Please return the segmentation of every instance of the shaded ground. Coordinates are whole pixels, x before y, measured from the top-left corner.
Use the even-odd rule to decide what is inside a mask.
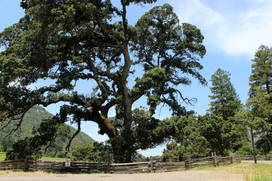
[[[32,173],[27,174],[23,173],[13,173],[6,175],[0,175],[0,180],[3,181],[88,181],[92,180],[97,181],[243,181],[243,174],[232,174],[209,171],[198,170],[196,171],[189,171],[171,172],[159,173],[137,174],[82,174],[78,175],[66,174],[65,175],[61,174],[54,174]]]

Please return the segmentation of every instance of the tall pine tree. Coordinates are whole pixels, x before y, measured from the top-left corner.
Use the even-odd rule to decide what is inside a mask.
[[[249,94],[249,98],[247,103],[249,107],[251,112],[256,119],[261,119],[264,123],[259,127],[258,132],[259,138],[256,143],[259,148],[261,148],[264,153],[271,151],[272,145],[272,128],[271,130],[272,122],[272,49],[266,46],[262,45],[258,49],[252,62],[253,62],[252,66],[252,70],[249,81],[250,87]]]
[[[238,109],[240,108],[241,104],[237,94],[231,82],[230,77],[230,73],[221,69],[217,69],[217,71],[213,74],[211,78],[212,86],[210,89],[212,93],[213,94],[208,97],[211,99],[209,111],[214,114],[218,116],[222,116],[223,119],[226,120],[234,116]]]
[[[208,141],[212,151],[218,154],[222,155],[226,155],[230,151],[234,151],[239,148],[241,139],[237,130],[237,123],[234,118],[235,114],[240,109],[241,105],[240,101],[236,92],[231,82],[230,77],[230,73],[221,69],[219,69],[212,75],[211,79],[212,85],[210,89],[213,94],[209,96],[211,100],[210,107],[206,115],[202,117],[203,121],[202,133]]]

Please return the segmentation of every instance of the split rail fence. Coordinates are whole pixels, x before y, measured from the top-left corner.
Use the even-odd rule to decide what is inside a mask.
[[[146,162],[124,163],[93,163],[89,162],[67,161],[44,161],[36,160],[38,161],[30,160],[6,161],[0,162],[0,170],[15,170],[36,171],[40,170],[44,171],[55,172],[66,172],[89,173],[99,173],[103,172],[110,173],[129,173],[146,172],[165,171],[176,170],[189,169],[201,166],[218,166],[224,164],[231,164],[235,162],[240,162],[240,157],[234,156],[225,157],[213,156],[214,157],[209,157],[194,159],[189,158],[182,162],[168,162],[152,161]]]
[[[256,156],[257,160],[272,160],[272,157],[270,156]],[[244,160],[254,160],[254,157],[252,155],[248,155],[246,156],[241,156],[241,159]]]

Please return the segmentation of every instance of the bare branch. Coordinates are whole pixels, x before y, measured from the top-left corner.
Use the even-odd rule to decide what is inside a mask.
[[[72,136],[69,141],[68,145],[66,146],[66,150],[69,151],[70,149],[71,144],[75,137],[80,133],[81,129],[81,122],[79,121],[78,120],[77,125],[78,126],[77,130]]]

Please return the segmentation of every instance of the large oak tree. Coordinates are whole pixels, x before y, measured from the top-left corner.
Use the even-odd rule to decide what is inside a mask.
[[[157,0],[120,0],[119,4],[114,5],[110,0],[23,0],[21,5],[25,10],[25,16],[17,23],[5,29],[0,35],[1,50],[0,55],[1,76],[0,97],[1,123],[7,125],[7,120],[17,121],[19,126],[25,113],[35,105],[47,106],[58,103],[63,103],[58,114],[49,120],[45,120],[36,132],[36,136],[20,142],[13,148],[20,148],[20,153],[13,150],[10,154],[10,158],[18,158],[39,151],[41,144],[49,144],[55,137],[59,125],[63,124],[71,118],[80,131],[81,121],[91,121],[97,123],[100,129],[99,133],[108,135],[117,154],[124,156],[115,161],[130,161],[133,154],[135,139],[131,132],[133,119],[132,108],[133,104],[141,98],[146,98],[149,112],[149,119],[154,120],[153,116],[158,106],[163,104],[168,106],[174,114],[183,115],[188,114],[183,104],[191,101],[182,94],[181,85],[189,85],[192,77],[199,80],[201,84],[207,83],[198,71],[203,68],[199,61],[205,54],[205,48],[202,44],[203,38],[198,28],[190,24],[180,23],[171,6],[167,4],[153,8],[142,16],[135,25],[129,24],[126,7],[140,3],[152,3]],[[109,118],[109,112],[111,108],[115,109],[115,119],[120,119],[122,124],[115,125]],[[83,81],[90,94],[86,95],[76,89],[79,81]]]

